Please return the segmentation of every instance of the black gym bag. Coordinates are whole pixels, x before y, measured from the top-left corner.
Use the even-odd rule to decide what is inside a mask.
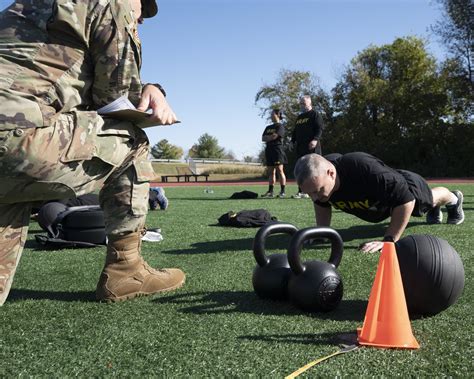
[[[67,207],[60,203],[54,202],[50,202],[41,207],[38,216],[38,222],[43,229],[48,232],[47,236],[43,235],[35,235],[36,241],[43,246],[54,248],[83,247],[93,247],[106,244],[104,213],[98,205],[87,205],[83,206]]]
[[[230,211],[224,214],[218,218],[218,221],[221,226],[244,227],[259,227],[264,225],[269,222],[278,220],[277,218],[272,216],[267,210],[263,209],[256,209],[254,210],[244,210],[237,212]]]
[[[230,199],[253,199],[258,198],[258,194],[254,192],[246,190],[239,192],[235,192],[231,195]]]

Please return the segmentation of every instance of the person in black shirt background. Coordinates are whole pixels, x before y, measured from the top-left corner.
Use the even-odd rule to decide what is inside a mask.
[[[276,173],[278,173],[280,184],[280,192],[278,197],[285,197],[285,193],[286,177],[284,171],[284,166],[287,162],[287,158],[283,148],[282,140],[285,134],[285,130],[283,124],[281,123],[282,117],[282,112],[278,109],[274,109],[272,112],[271,117],[273,124],[267,126],[262,135],[262,141],[266,143],[265,156],[266,164],[268,168],[269,182],[269,187],[267,192],[262,197],[273,197],[274,184],[276,181]]]
[[[297,159],[307,154],[314,153],[321,155],[322,153],[320,140],[322,135],[323,127],[324,127],[322,118],[319,113],[314,110],[312,106],[312,101],[310,95],[304,95],[300,100],[300,104],[302,113],[297,117],[292,135],[291,141],[296,150]],[[302,189],[299,186],[298,193],[292,198],[306,198],[309,196],[300,190]]]
[[[379,222],[390,217],[390,222],[385,234],[384,241],[390,241],[395,242],[400,239],[412,215],[420,217],[426,214],[427,223],[434,224],[441,223],[443,215],[440,207],[445,205],[448,213],[447,224],[461,224],[464,220],[464,213],[462,208],[463,194],[459,191],[451,191],[444,187],[436,187],[431,189],[423,178],[417,174],[409,171],[393,169],[377,158],[366,153],[355,152],[343,155],[339,154],[330,154],[325,157],[315,154],[306,155],[297,161],[294,172],[299,186],[310,196],[314,203],[317,226],[330,226],[332,213],[331,206],[344,212],[352,214],[368,222]],[[383,241],[371,241],[361,245],[360,249],[364,252],[377,252],[383,247]]]

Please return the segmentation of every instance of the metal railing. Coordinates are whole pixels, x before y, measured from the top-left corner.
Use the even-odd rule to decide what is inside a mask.
[[[162,159],[150,158],[150,161],[154,162],[171,163],[180,163],[193,164],[197,163],[202,164],[234,164],[238,165],[259,166],[263,166],[262,163],[256,162],[245,162],[237,160],[227,159],[221,159],[199,158],[177,159]]]

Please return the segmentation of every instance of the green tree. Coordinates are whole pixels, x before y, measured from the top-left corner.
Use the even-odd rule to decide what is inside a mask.
[[[216,138],[206,133],[200,136],[197,143],[193,145],[189,151],[189,156],[193,158],[214,158],[221,159],[225,157],[225,149],[219,146],[218,141]]]
[[[397,38],[393,43],[378,47],[372,46],[359,53],[352,61],[333,90],[333,105],[337,116],[333,126],[325,135],[325,143],[326,151],[346,152],[359,150],[368,152],[378,156],[390,164],[413,169],[416,162],[422,165],[436,150],[442,119],[449,111],[449,105],[445,82],[439,74],[437,69],[436,60],[426,51],[424,42],[416,37]]]
[[[167,139],[162,139],[154,145],[151,149],[151,153],[154,158],[161,159],[180,159],[183,155],[183,150],[181,147],[170,144]]]
[[[330,96],[322,89],[316,76],[306,71],[295,71],[282,69],[279,74],[275,83],[263,85],[258,91],[255,97],[255,103],[260,104],[261,116],[269,120],[272,109],[280,108],[284,115],[285,121],[288,126],[287,141],[291,135],[296,119],[300,111],[299,100],[301,96],[306,95],[311,96],[314,107],[322,114],[324,120],[326,121],[332,117],[332,111],[330,105]]]
[[[440,38],[450,55],[449,59],[444,62],[442,66],[442,73],[446,78],[448,85],[447,91],[449,96],[453,111],[451,119],[452,123],[472,123],[474,116],[474,79],[473,75],[474,37],[474,3],[470,0],[440,0],[436,1],[441,5],[442,9],[443,18],[434,25],[432,29]]]
[[[441,75],[446,84],[446,91],[449,101],[450,111],[446,118],[450,124],[461,124],[472,125],[474,118],[474,98],[473,83],[465,76],[465,70],[462,66],[460,61],[456,59],[446,59],[441,65]]]
[[[434,25],[432,29],[441,39],[447,49],[455,59],[459,61],[464,69],[464,73],[467,79],[472,83],[474,79],[473,76],[473,64],[472,60],[474,55],[474,46],[473,42],[474,36],[474,4],[472,0],[436,0],[442,6],[443,18]]]
[[[330,127],[333,117],[331,105],[331,97],[321,88],[318,77],[306,71],[295,71],[282,69],[279,74],[275,83],[263,85],[258,91],[255,97],[255,103],[260,104],[261,116],[266,118],[270,122],[270,115],[272,110],[277,108],[283,111],[286,134],[282,144],[287,148],[288,164],[287,173],[291,176],[296,158],[295,154],[289,151],[288,147],[297,117],[300,112],[299,98],[304,95],[310,95],[315,109],[320,112],[325,123],[326,128]],[[265,162],[264,147],[258,157],[260,162]]]

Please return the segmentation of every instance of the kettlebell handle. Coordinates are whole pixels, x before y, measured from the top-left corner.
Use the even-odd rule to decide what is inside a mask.
[[[265,253],[265,243],[267,238],[272,234],[282,233],[287,234],[294,235],[298,230],[294,225],[287,223],[277,222],[269,223],[261,227],[256,234],[253,243],[253,251],[255,259],[258,265],[262,267],[269,263],[269,259]]]
[[[295,233],[290,242],[288,250],[288,259],[290,267],[296,275],[302,274],[305,270],[305,268],[301,261],[300,257],[304,242],[313,238],[328,238],[331,242],[331,254],[328,262],[336,268],[338,267],[342,259],[343,251],[343,242],[341,237],[338,232],[331,228],[327,227],[310,227],[299,230],[297,233]]]

